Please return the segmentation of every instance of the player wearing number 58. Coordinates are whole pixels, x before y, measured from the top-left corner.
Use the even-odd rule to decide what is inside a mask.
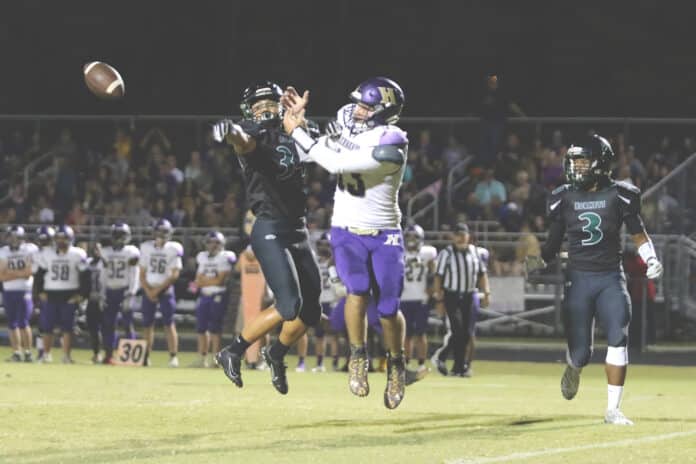
[[[639,189],[630,184],[611,179],[610,175],[614,154],[609,142],[598,135],[594,135],[579,143],[572,144],[565,155],[564,166],[568,183],[557,188],[550,194],[547,213],[550,224],[547,240],[542,249],[541,256],[527,258],[527,273],[538,269],[558,255],[564,236],[568,237],[569,270],[565,290],[563,313],[567,343],[567,367],[561,381],[562,395],[570,401],[578,392],[581,370],[591,359],[593,338],[594,320],[598,319],[606,334],[608,347],[605,363],[608,386],[608,402],[605,418],[606,424],[633,425],[619,410],[628,363],[627,340],[628,327],[631,317],[631,304],[621,263],[621,226],[625,226],[647,267],[646,278],[657,279],[662,273],[662,268],[640,215],[641,202]]]
[[[286,111],[283,122],[285,129],[311,160],[338,176],[332,221],[331,239],[338,276],[347,288],[345,315],[351,351],[349,366],[349,389],[357,396],[368,396],[366,337],[366,310],[371,291],[376,297],[387,350],[387,384],[384,394],[384,405],[392,410],[402,402],[405,391],[405,377],[404,348],[405,320],[399,309],[404,276],[403,245],[398,194],[406,165],[408,139],[405,132],[394,125],[398,121],[405,102],[404,92],[395,81],[382,77],[374,77],[362,82],[349,95],[351,102],[338,110],[337,119],[328,125],[326,135],[316,138],[303,129],[304,114],[309,100],[308,91],[301,96],[292,88],[286,89],[282,101]]]

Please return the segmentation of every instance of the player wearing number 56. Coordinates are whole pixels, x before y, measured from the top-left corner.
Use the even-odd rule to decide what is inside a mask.
[[[87,254],[83,249],[73,246],[74,233],[71,227],[66,225],[62,225],[56,228],[54,245],[43,247],[33,262],[33,269],[35,273],[34,285],[36,294],[46,293],[47,297],[46,304],[42,307],[40,317],[40,326],[43,340],[44,352],[39,362],[51,362],[52,358],[51,351],[53,344],[53,330],[58,324],[62,331],[63,363],[73,363],[71,356],[71,335],[73,330],[75,313],[80,302],[89,296],[90,282],[90,274],[88,270]]]
[[[387,350],[388,369],[384,403],[388,409],[396,408],[404,398],[405,385],[404,341],[405,323],[399,308],[404,274],[403,245],[398,194],[406,165],[408,140],[405,132],[394,125],[399,119],[405,100],[403,91],[395,81],[382,77],[366,79],[349,94],[350,103],[337,110],[337,119],[328,126],[326,135],[316,138],[302,128],[304,115],[309,99],[308,91],[301,96],[292,88],[286,89],[282,101],[286,111],[283,122],[285,129],[311,160],[338,176],[332,221],[331,239],[338,274],[348,291],[345,313],[351,350],[349,366],[349,389],[357,396],[368,395],[365,313],[371,291],[376,297]]]
[[[144,338],[147,342],[147,356],[151,352],[154,340],[154,321],[156,310],[160,310],[170,356],[169,367],[178,367],[178,337],[174,320],[174,315],[176,304],[173,285],[178,278],[182,267],[183,248],[180,243],[172,240],[173,228],[170,222],[165,219],[158,219],[153,226],[153,240],[143,242],[140,247],[140,257],[139,261],[140,271],[140,285],[143,291],[142,308]],[[149,356],[145,362],[149,366]]]
[[[589,362],[592,352],[594,319],[597,318],[607,336],[608,347],[605,368],[608,384],[608,405],[605,417],[606,424],[632,425],[619,409],[628,363],[627,336],[631,313],[631,304],[621,263],[621,226],[625,226],[647,267],[646,278],[657,279],[662,273],[662,268],[640,215],[641,202],[639,189],[630,184],[613,180],[610,175],[614,154],[609,142],[598,135],[594,135],[581,142],[572,144],[565,155],[564,166],[568,183],[557,188],[550,195],[547,212],[550,225],[547,240],[542,249],[541,255],[527,260],[528,271],[532,271],[555,259],[560,249],[564,236],[568,237],[569,279],[566,284],[563,310],[567,343],[567,366],[561,382],[562,395],[570,401],[578,392],[581,370]]]

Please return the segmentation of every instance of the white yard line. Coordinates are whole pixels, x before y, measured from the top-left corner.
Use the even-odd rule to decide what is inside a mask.
[[[467,459],[459,459],[446,462],[449,464],[484,464],[528,459],[543,456],[567,453],[595,449],[619,447],[649,443],[696,435],[696,430],[670,433],[659,435],[651,435],[633,439],[629,439],[562,448],[551,448],[534,451],[522,452],[501,456]]]

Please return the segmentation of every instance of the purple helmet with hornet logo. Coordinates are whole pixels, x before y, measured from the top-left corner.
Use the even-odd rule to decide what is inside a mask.
[[[25,231],[23,227],[19,225],[12,225],[7,228],[7,234],[8,242],[11,248],[16,248],[20,246],[23,241],[25,237]]]
[[[404,239],[407,249],[412,250],[410,251],[416,250],[422,246],[425,238],[425,234],[423,228],[417,224],[413,224],[408,226],[404,232]]]
[[[350,99],[355,105],[360,104],[369,108],[370,114],[364,122],[364,130],[370,129],[376,126],[390,124],[394,124],[398,121],[405,102],[404,92],[398,84],[389,78],[383,77],[374,77],[366,80],[359,85],[350,95]],[[356,129],[360,123],[356,121]]]
[[[161,239],[165,241],[169,240],[173,233],[173,228],[171,223],[168,219],[161,218],[154,223],[153,229],[154,235],[156,239]]]
[[[112,245],[116,248],[121,248],[130,242],[131,236],[131,231],[129,226],[125,223],[121,222],[116,222],[111,227],[111,231]]]
[[[223,249],[226,241],[224,235],[220,232],[216,230],[208,232],[205,237],[206,248],[209,254],[213,255],[217,253]]]

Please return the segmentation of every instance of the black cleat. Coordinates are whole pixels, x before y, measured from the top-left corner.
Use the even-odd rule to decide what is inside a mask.
[[[387,354],[387,382],[384,394],[384,404],[389,409],[394,409],[399,406],[404,397],[406,380],[406,370],[403,355],[393,357],[389,354]]]
[[[270,356],[269,350],[264,346],[261,351],[263,358],[270,369],[271,375],[271,380],[273,385],[278,392],[284,395],[288,393],[288,386],[286,372],[287,367],[282,359],[276,360]]]
[[[24,362],[27,363],[33,363],[34,361],[33,354],[30,352],[25,352],[24,357]]]
[[[221,367],[226,375],[237,387],[241,388],[243,387],[243,383],[241,375],[241,356],[225,348],[224,348],[215,355],[215,361],[217,365]]]
[[[421,380],[427,376],[429,372],[429,369],[424,367],[416,370],[412,370],[407,368],[405,371],[405,383],[407,386]]]
[[[430,360],[431,363],[437,370],[441,375],[446,376],[448,375],[448,370],[445,362],[441,360],[436,356],[433,356]]]

